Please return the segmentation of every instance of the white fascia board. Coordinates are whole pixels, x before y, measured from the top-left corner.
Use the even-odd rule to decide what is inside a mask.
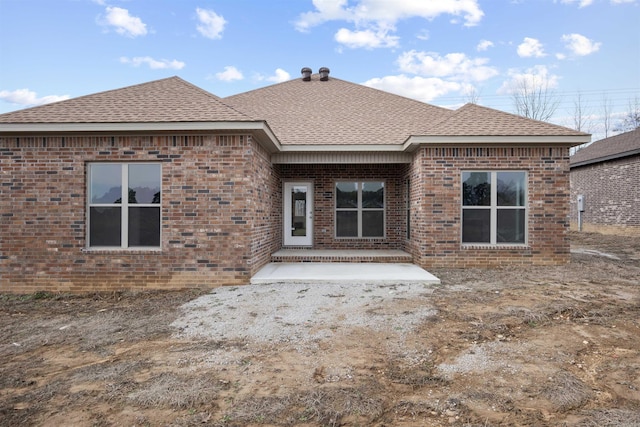
[[[215,130],[260,130],[264,129],[264,122],[244,122],[227,121],[223,122],[143,122],[121,123],[11,123],[0,123],[0,132],[18,132],[22,133],[55,132],[107,132],[174,131]]]
[[[346,144],[342,145],[336,144],[310,145],[312,144],[299,144],[294,145],[282,145],[280,151],[284,153],[291,152],[401,152],[405,151],[403,145],[393,144],[373,144],[369,145],[363,144]]]
[[[591,135],[553,136],[495,136],[488,135],[484,136],[411,136],[404,143],[403,148],[408,151],[411,151],[421,144],[431,145],[448,144],[460,144],[505,145],[520,144],[545,145],[564,144],[574,146],[586,143],[591,141]]]

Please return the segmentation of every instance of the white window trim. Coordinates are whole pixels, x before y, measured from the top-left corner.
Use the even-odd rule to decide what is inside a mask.
[[[87,170],[87,198],[86,217],[86,251],[157,251],[161,250],[162,242],[162,189],[161,187],[161,200],[160,204],[136,203],[134,207],[152,207],[160,209],[160,246],[141,246],[129,247],[128,241],[129,219],[128,185],[129,181],[128,177],[129,165],[133,164],[138,165],[160,165],[160,183],[162,187],[162,162],[89,162]],[[90,246],[90,232],[91,228],[90,223],[90,207],[117,207],[121,209],[121,246]],[[91,183],[92,165],[113,165],[115,164],[120,165],[122,174],[121,179],[122,186],[121,193],[122,204],[110,203],[112,204],[91,203]]]
[[[337,239],[364,239],[362,240],[381,239],[386,238],[386,221],[387,217],[386,213],[387,199],[387,185],[385,180],[336,180],[334,183],[334,191],[336,192],[334,198],[334,217],[335,221],[334,232],[334,237]],[[379,182],[383,184],[384,191],[383,200],[384,208],[362,208],[362,184],[368,182]],[[363,224],[362,215],[363,211],[383,211],[383,236],[362,236],[362,228]],[[358,188],[357,202],[358,206],[357,208],[337,208],[337,183],[356,183]],[[337,217],[337,212],[340,211],[357,211],[357,216],[358,236],[338,236]]]
[[[528,176],[528,172],[524,170],[465,170],[460,173],[461,179],[461,189],[463,183],[462,178],[464,173],[490,173],[491,195],[490,206],[464,206],[462,197],[460,201],[461,207],[461,214],[460,241],[464,247],[492,246],[501,247],[528,247],[528,193],[529,187]],[[510,172],[524,173],[524,180],[525,184],[524,193],[524,206],[497,206],[497,173]],[[502,209],[511,210],[516,209],[525,210],[524,239],[524,243],[509,243],[497,242],[497,212]],[[490,242],[462,242],[463,229],[463,225],[462,221],[464,210],[490,210]]]

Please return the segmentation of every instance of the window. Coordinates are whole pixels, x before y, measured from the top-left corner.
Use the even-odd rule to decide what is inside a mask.
[[[527,177],[525,172],[519,171],[497,171],[493,172],[462,172],[463,183],[462,190],[462,243],[501,244],[524,244],[526,239],[526,187]]]
[[[88,239],[89,247],[129,248],[142,247],[160,247],[161,164],[139,163],[91,163],[88,169],[89,212]]]
[[[384,182],[336,182],[336,237],[356,237],[361,238],[384,237],[385,226],[384,197]]]

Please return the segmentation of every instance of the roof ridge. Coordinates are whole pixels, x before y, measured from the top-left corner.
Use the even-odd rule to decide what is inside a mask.
[[[369,89],[383,94],[386,96],[390,95],[410,101],[417,104],[423,105],[442,110],[447,112],[451,112],[451,110],[447,108],[439,106],[402,95],[401,95],[362,84],[356,83],[331,76],[329,80],[335,80],[353,86],[365,87]],[[287,81],[276,83],[247,91],[235,94],[222,98],[223,99],[233,98],[237,96],[243,96],[259,91],[273,88],[277,86],[289,83],[294,79],[289,79]],[[320,76],[316,73],[311,75],[311,78]]]
[[[172,76],[166,80],[174,78],[180,81],[180,82],[193,88],[210,97],[214,98],[215,101],[219,102],[230,109],[252,120],[260,120],[244,112],[239,110],[233,106],[223,101],[223,99],[216,95],[194,84],[183,79],[178,76]]]
[[[52,106],[71,101],[81,100],[88,97],[94,97],[92,96],[107,94],[113,92],[125,90],[138,87],[157,83],[168,80],[177,79],[183,82],[189,83],[177,76],[172,76],[164,78],[146,82],[138,83],[123,87],[119,88],[112,89],[108,89],[101,91],[77,96],[62,100],[34,106],[24,108],[15,110],[0,114],[0,116],[11,114],[17,112],[25,112],[31,110],[49,106]]]

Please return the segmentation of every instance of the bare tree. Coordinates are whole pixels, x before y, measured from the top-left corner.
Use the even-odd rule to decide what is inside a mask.
[[[592,125],[592,121],[590,117],[590,110],[586,107],[584,98],[581,92],[578,92],[574,100],[573,121],[573,128],[578,131],[590,132],[590,129]]]
[[[465,103],[478,104],[480,96],[478,91],[477,90],[474,86],[468,86],[463,92],[463,96]]]
[[[603,111],[604,138],[608,138],[610,132],[612,123],[611,124],[612,116],[612,106],[611,101],[605,93],[603,93],[602,105]]]
[[[626,114],[624,118],[618,123],[614,129],[614,131],[619,132],[625,132],[634,130],[640,128],[640,98],[636,95],[634,98],[629,100],[629,110]]]
[[[560,100],[550,86],[549,79],[543,75],[533,75],[528,78],[522,78],[515,81],[511,91],[512,99],[517,114],[526,117],[537,120],[545,121],[551,118],[559,106]]]

